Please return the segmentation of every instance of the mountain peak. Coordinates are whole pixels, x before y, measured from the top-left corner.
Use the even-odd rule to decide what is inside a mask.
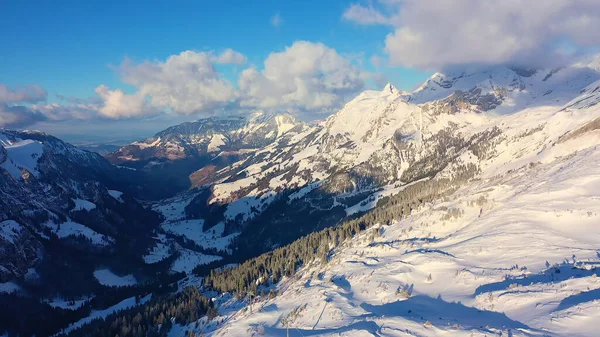
[[[387,92],[391,93],[395,93],[396,91],[396,89],[391,83],[387,83],[383,89],[382,92],[388,93]]]

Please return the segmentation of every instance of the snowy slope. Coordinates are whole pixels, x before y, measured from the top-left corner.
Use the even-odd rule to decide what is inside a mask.
[[[18,138],[14,139],[10,139],[4,134],[0,134],[0,144],[6,149],[7,157],[0,166],[9,172],[14,179],[19,180],[22,178],[22,170],[25,170],[34,175],[39,176],[37,165],[38,159],[43,155],[43,146],[41,142],[28,139],[22,139]]]
[[[158,225],[158,215],[146,209],[129,194],[134,191],[144,193],[147,185],[144,181],[143,173],[117,168],[98,154],[82,150],[57,138],[39,131],[17,131],[1,129],[0,137],[0,235],[0,276],[0,282],[13,282],[25,288],[31,284],[39,285],[40,293],[46,297],[55,297],[60,289],[55,287],[57,282],[67,287],[67,282],[57,280],[55,266],[58,261],[71,269],[59,272],[67,280],[83,264],[90,270],[79,283],[84,286],[94,281],[92,260],[82,259],[80,253],[91,259],[96,253],[108,258],[112,254],[117,256],[134,255],[132,261],[143,256],[146,243],[151,244],[151,240],[145,240]],[[116,245],[118,240],[140,242],[137,248],[122,249]],[[74,249],[78,254],[65,254],[69,249]],[[117,185],[120,192],[108,189]],[[44,294],[45,289],[53,289],[50,294]],[[78,288],[69,286],[69,290]]]
[[[378,224],[380,236],[372,239],[367,231],[332,251],[328,263],[324,265],[316,261],[300,269],[296,275],[277,284],[278,296],[241,309],[237,301],[220,301],[223,324],[187,326],[212,336],[241,336],[256,335],[279,336],[291,336],[478,336],[495,335],[522,336],[593,336],[597,334],[596,318],[600,313],[600,230],[597,225],[600,214],[600,128],[600,107],[594,99],[598,91],[594,76],[578,75],[570,80],[539,72],[519,75],[526,88],[534,76],[543,82],[555,77],[561,83],[578,83],[555,89],[561,93],[551,100],[531,94],[539,90],[516,88],[525,103],[509,115],[497,107],[486,111],[471,106],[463,109],[458,119],[452,119],[456,112],[428,116],[423,125],[423,138],[411,138],[420,148],[414,157],[427,159],[439,154],[431,149],[435,134],[451,121],[456,123],[461,137],[481,140],[466,146],[458,144],[454,155],[446,144],[447,164],[435,174],[435,179],[452,176],[458,164],[474,164],[479,170],[476,177],[449,196],[416,209],[408,218],[395,220],[389,226]],[[358,145],[377,144],[365,139],[367,132],[354,125],[338,123],[339,113],[327,121],[330,130],[320,129],[323,138],[335,134]],[[401,192],[403,184],[397,180],[345,209],[349,213],[372,208],[381,196]],[[388,99],[391,94],[369,92],[358,97],[357,102],[377,96],[374,106]],[[366,118],[362,124],[375,119],[369,116],[367,105],[359,102],[355,118]],[[439,104],[449,96],[440,94],[434,104]],[[423,105],[411,106],[422,113]],[[386,117],[384,108],[375,113]],[[380,129],[385,136],[386,123]],[[505,97],[499,107],[510,100]],[[478,139],[481,134],[493,136]],[[260,181],[260,172],[253,174]],[[404,113],[402,109],[390,115]]]
[[[302,309],[289,320],[290,336],[311,335],[315,336],[362,335],[400,336],[407,335],[433,336],[443,334],[461,336],[499,334],[518,336],[542,335],[593,336],[597,330],[594,320],[600,312],[600,280],[598,276],[600,233],[596,225],[599,218],[600,148],[593,146],[574,154],[533,168],[525,167],[504,176],[478,182],[457,192],[450,201],[435,203],[406,219],[382,228],[382,236],[371,243],[365,235],[354,239],[336,253],[326,266],[315,265],[302,269],[298,277],[284,281],[279,285],[280,297],[258,304],[251,314],[239,312],[214,335],[240,336],[262,325],[269,336],[285,336],[286,330],[280,321],[298,307]],[[445,216],[449,209],[459,209],[457,218]]]

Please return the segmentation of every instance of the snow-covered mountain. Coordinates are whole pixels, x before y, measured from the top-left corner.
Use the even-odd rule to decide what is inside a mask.
[[[583,121],[565,117],[566,111],[580,111],[584,108],[594,108],[598,95],[597,82],[600,76],[595,69],[580,66],[552,70],[529,70],[501,67],[477,71],[473,73],[436,74],[413,93],[400,92],[388,84],[382,91],[365,91],[346,104],[340,111],[318,124],[276,139],[264,147],[247,151],[246,156],[228,166],[206,166],[194,174],[211,178],[202,181],[211,184],[209,197],[202,193],[202,202],[180,201],[192,204],[212,205],[217,209],[226,235],[235,232],[249,235],[247,243],[257,242],[257,235],[275,235],[266,241],[274,246],[287,241],[275,230],[282,226],[298,231],[291,238],[328,226],[353,213],[366,211],[391,191],[411,182],[441,174],[451,175],[457,167],[472,165],[479,171],[492,164],[487,160],[500,153],[508,157],[503,160],[519,162],[523,153],[551,145],[549,140],[568,132]],[[298,212],[308,218],[289,216]]]
[[[0,146],[2,247],[8,247],[13,265],[2,261],[8,279],[23,280],[37,268],[49,241],[67,242],[75,231],[87,238],[85,254],[128,248],[128,241],[138,245],[128,251],[135,268],[111,265],[110,258],[93,258],[92,267],[79,271],[105,285],[131,285],[157,269],[188,274],[181,284],[201,285],[192,270],[209,277],[202,290],[214,297],[222,318],[173,325],[172,335],[190,330],[215,336],[286,335],[289,326],[291,335],[471,335],[504,334],[517,336],[548,335],[594,335],[589,320],[598,314],[596,271],[600,233],[594,224],[600,208],[596,205],[600,130],[600,74],[595,66],[577,65],[553,70],[498,67],[435,74],[414,92],[402,92],[390,85],[361,93],[331,117],[311,125],[298,122],[292,116],[258,114],[245,118],[210,118],[171,127],[146,140],[133,143],[107,156],[113,166],[99,156],[70,146],[50,136],[32,132],[3,132]],[[233,297],[272,291],[271,298],[262,297],[252,310]],[[139,197],[146,190],[155,193],[147,204],[161,216],[160,223],[131,196]],[[140,217],[125,218],[131,208],[139,209],[153,225],[145,228]],[[273,251],[246,263],[246,259]],[[115,220],[114,213],[126,220]]]
[[[249,148],[258,148],[266,145],[300,124],[292,115],[285,114],[279,115],[271,115],[260,112],[254,114],[248,118],[234,116],[225,118],[215,117],[201,119],[194,122],[186,122],[166,129],[147,139],[130,144],[107,156],[110,161],[116,164],[126,164],[132,162],[146,162],[150,160],[158,161],[163,159],[170,160],[182,159],[196,155]]]
[[[181,191],[192,186],[199,186],[210,181],[202,174],[198,174],[190,179],[187,177],[193,172],[206,166],[221,168],[244,157],[248,150],[257,149],[267,145],[286,134],[301,130],[307,126],[297,120],[290,114],[270,114],[258,112],[246,118],[237,116],[223,118],[219,117],[204,118],[193,122],[186,122],[166,129],[147,139],[127,145],[116,151],[105,156],[111,163],[144,170],[157,177],[170,179],[175,185],[175,191]]]
[[[267,227],[267,231],[294,231],[289,227],[270,226],[272,219],[279,225],[286,223],[279,218],[302,208],[302,220],[286,222],[317,229],[310,214],[325,209],[331,215],[340,211],[339,220],[353,214],[360,225],[373,228],[341,239],[344,226],[331,230],[222,272],[223,277],[211,276],[208,286],[221,290],[228,289],[240,296],[270,292],[277,295],[262,296],[250,306],[225,292],[216,299],[221,318],[174,326],[172,332],[193,330],[211,336],[437,336],[441,335],[464,336],[504,335],[513,336],[593,336],[598,332],[594,320],[600,313],[599,253],[600,235],[598,225],[600,191],[600,86],[598,70],[582,67],[529,71],[501,67],[474,73],[436,74],[414,93],[401,93],[387,88],[362,93],[326,121],[283,142],[275,142],[230,169],[240,178],[214,183],[209,203],[225,203],[225,223],[242,222],[240,238],[247,236],[257,239],[256,230]],[[317,248],[311,258],[293,256],[304,244]],[[276,242],[277,235],[263,232],[261,244]],[[288,263],[301,268],[295,273],[275,268],[290,268]],[[251,226],[252,234],[245,233],[244,226]]]

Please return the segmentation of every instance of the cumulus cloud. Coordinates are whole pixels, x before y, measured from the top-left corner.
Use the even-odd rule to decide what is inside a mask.
[[[167,109],[180,114],[190,114],[211,109],[228,103],[235,98],[235,91],[232,85],[227,80],[223,79],[213,65],[213,56],[209,53],[190,51],[185,51],[179,54],[170,56],[163,62],[154,62],[146,61],[136,65],[130,60],[126,59],[118,68],[123,81],[134,86],[138,89],[135,97],[130,97],[122,103],[127,103],[129,107],[124,110],[105,110],[106,114],[115,117],[128,117],[135,115],[129,109],[135,107],[142,108],[141,102],[148,98],[150,106],[159,109]],[[117,101],[125,98],[121,93],[108,93],[102,98],[111,98]],[[146,114],[141,110],[137,115]],[[228,61],[232,61],[231,57]]]
[[[172,113],[178,115],[232,113],[258,109],[314,113],[331,111],[342,105],[346,99],[363,89],[366,81],[373,80],[377,83],[381,80],[379,76],[361,70],[356,64],[364,59],[364,55],[340,55],[335,50],[321,43],[298,41],[280,52],[270,53],[262,67],[251,66],[240,73],[237,87],[224,78],[215,67],[215,64],[241,65],[248,61],[243,54],[231,49],[225,49],[221,53],[186,51],[169,57],[165,60],[145,61],[138,63],[126,58],[120,65],[114,68],[120,76],[123,82],[134,87],[130,92],[100,84],[94,91],[96,95],[86,99],[73,98],[57,95],[59,102],[34,104],[47,96],[45,90],[37,86],[30,86],[20,92],[0,85],[2,116],[1,125],[22,126],[39,121],[50,121],[139,118]],[[4,102],[30,102],[29,106],[13,107]]]
[[[243,71],[238,80],[241,106],[265,109],[275,108],[282,109],[311,110],[338,107],[347,96],[361,90],[364,86],[364,81],[369,75],[356,67],[334,50],[321,43],[314,43],[306,41],[298,41],[281,52],[271,53],[264,62],[264,69],[260,70],[254,67],[249,68]]]
[[[122,89],[110,90],[106,85],[101,85],[95,89],[96,94],[102,99],[102,105],[98,107],[98,111],[102,116],[110,118],[125,118],[136,117],[146,115],[156,114],[158,110],[150,105],[147,98],[143,93],[139,92],[132,94],[126,94]]]
[[[45,115],[44,115],[38,111],[29,108],[25,106],[10,106],[4,103],[0,103],[0,128],[21,128],[32,124],[36,122],[42,121],[47,119]]]
[[[241,53],[238,52],[230,48],[228,48],[214,58],[214,62],[218,63],[219,64],[230,64],[241,65],[246,63],[247,61],[247,57]]]
[[[0,103],[33,103],[43,101],[47,99],[47,93],[44,89],[37,85],[30,85],[17,87],[16,89],[12,89],[5,85],[0,82]]]
[[[469,0],[442,1],[428,0],[407,0],[401,1],[379,0],[377,9],[370,5],[353,5],[346,10],[343,17],[359,24],[379,24],[394,25],[394,31],[385,38],[385,51],[389,54],[391,65],[436,69],[454,65],[514,63],[547,65],[563,61],[565,54],[560,52],[556,41],[564,41],[576,49],[600,45],[600,2],[596,0],[509,0],[503,1]]]

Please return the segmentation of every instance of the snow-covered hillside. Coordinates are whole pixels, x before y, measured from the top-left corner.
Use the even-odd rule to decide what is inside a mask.
[[[272,287],[264,278],[256,281],[264,290],[275,289],[278,295],[273,298],[261,297],[251,307],[225,295],[217,301],[222,317],[211,323],[202,322],[184,328],[214,336],[242,336],[255,335],[290,336],[474,336],[497,335],[520,336],[593,336],[598,332],[595,320],[600,314],[600,281],[597,268],[600,263],[600,230],[597,225],[600,214],[600,108],[598,104],[597,74],[585,70],[566,82],[578,84],[555,89],[562,93],[551,100],[536,96],[528,81],[537,76],[542,83],[559,76],[560,71],[521,73],[508,69],[526,84],[513,90],[529,97],[515,112],[505,113],[514,93],[505,95],[496,108],[484,109],[481,104],[453,105],[447,99],[457,93],[436,97],[436,101],[416,105],[406,100],[406,94],[389,91],[363,93],[317,129],[302,136],[311,139],[300,153],[302,166],[317,157],[330,159],[350,172],[366,162],[373,167],[373,159],[398,161],[397,157],[385,156],[379,153],[403,153],[397,144],[405,144],[411,154],[402,173],[378,182],[380,188],[345,211],[351,213],[376,207],[377,201],[387,195],[402,194],[402,187],[420,177],[410,171],[415,167],[430,172],[425,179],[451,179],[461,165],[476,165],[477,173],[449,196],[416,207],[407,218],[400,216],[388,223],[371,224],[378,232],[367,231],[337,246],[331,245],[327,264],[316,260]],[[317,183],[308,178],[305,187],[314,190],[334,183],[330,174]],[[348,189],[337,190],[337,199],[373,185],[350,184]],[[450,133],[441,150],[438,135],[444,130]],[[258,182],[267,170],[253,171],[248,171]],[[290,156],[276,165],[289,165],[297,159]],[[325,153],[319,146],[338,144]],[[432,105],[453,108],[432,111]],[[392,101],[393,108],[376,108]],[[384,204],[374,211],[386,212]],[[364,124],[374,126],[363,131]]]
[[[335,251],[327,265],[314,264],[303,268],[296,276],[279,283],[279,297],[255,303],[252,313],[246,308],[232,315],[214,336],[246,336],[263,329],[266,336],[285,336],[289,326],[291,336],[402,336],[406,335],[433,336],[444,334],[459,336],[509,335],[518,336],[593,336],[597,331],[596,319],[600,313],[600,268],[600,232],[597,225],[600,214],[600,149],[595,145],[571,152],[571,144],[564,144],[557,155],[563,155],[547,164],[526,165],[509,173],[477,181],[455,193],[449,200],[433,203],[405,219],[380,228],[381,236],[370,241],[367,234],[357,237]],[[600,134],[596,133],[577,143],[600,142]]]

